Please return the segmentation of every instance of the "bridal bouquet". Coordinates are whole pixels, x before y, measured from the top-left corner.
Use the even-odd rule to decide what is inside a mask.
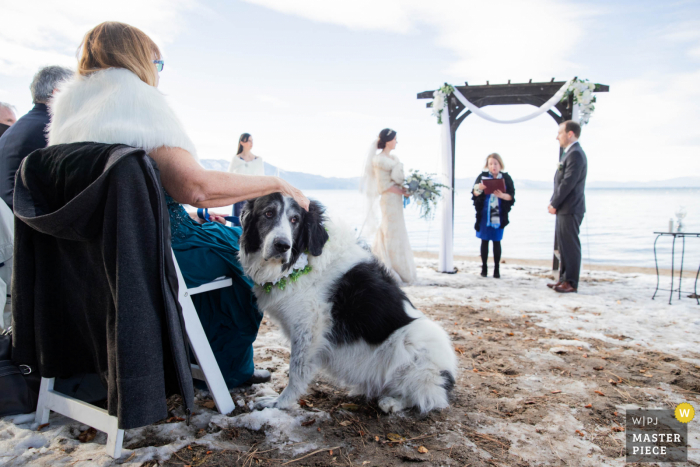
[[[409,192],[409,196],[413,199],[420,210],[420,217],[426,219],[433,219],[435,208],[439,199],[442,197],[441,190],[444,188],[450,189],[445,185],[440,183],[434,182],[430,174],[425,174],[415,170],[411,170],[404,182],[403,187]]]

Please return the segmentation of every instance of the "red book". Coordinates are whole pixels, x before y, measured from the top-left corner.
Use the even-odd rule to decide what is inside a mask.
[[[484,193],[488,195],[492,194],[495,191],[499,190],[504,193],[506,192],[506,188],[504,179],[482,179],[481,183],[485,185]]]

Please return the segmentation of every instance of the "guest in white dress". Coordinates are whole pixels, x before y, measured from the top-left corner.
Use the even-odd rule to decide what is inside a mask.
[[[371,233],[378,199],[381,212],[381,222],[376,231],[371,251],[382,261],[398,281],[411,284],[416,280],[416,269],[403,214],[403,198],[407,193],[402,186],[405,179],[403,165],[395,155],[390,153],[397,145],[396,132],[390,129],[385,129],[380,132],[379,136],[370,149],[362,182],[362,190],[367,197],[368,205],[367,219],[365,223]]]
[[[229,168],[229,173],[260,176],[265,175],[264,170],[264,163],[262,158],[254,155],[251,151],[253,146],[253,139],[251,135],[247,133],[243,133],[239,139],[237,154],[232,159]],[[233,205],[233,215],[236,219],[233,221],[233,225],[240,226],[240,214],[246,201],[242,201]]]

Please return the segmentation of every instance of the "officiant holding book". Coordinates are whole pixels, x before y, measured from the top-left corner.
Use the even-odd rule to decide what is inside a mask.
[[[503,170],[505,166],[500,154],[494,153],[487,157],[483,172],[477,177],[473,190],[473,201],[476,213],[475,229],[477,238],[481,238],[482,277],[486,277],[488,273],[487,265],[489,241],[493,242],[494,272],[493,278],[500,278],[499,265],[502,251],[501,244],[504,229],[509,223],[508,215],[515,201],[514,197],[515,191],[512,178]]]

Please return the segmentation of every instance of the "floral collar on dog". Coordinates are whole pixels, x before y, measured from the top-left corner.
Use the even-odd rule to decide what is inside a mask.
[[[312,268],[308,263],[308,256],[306,253],[302,253],[292,267],[288,270],[286,274],[279,279],[273,282],[268,282],[260,285],[266,293],[270,293],[273,287],[276,287],[283,291],[288,283],[288,277],[292,282],[296,282],[300,276],[310,273]]]

